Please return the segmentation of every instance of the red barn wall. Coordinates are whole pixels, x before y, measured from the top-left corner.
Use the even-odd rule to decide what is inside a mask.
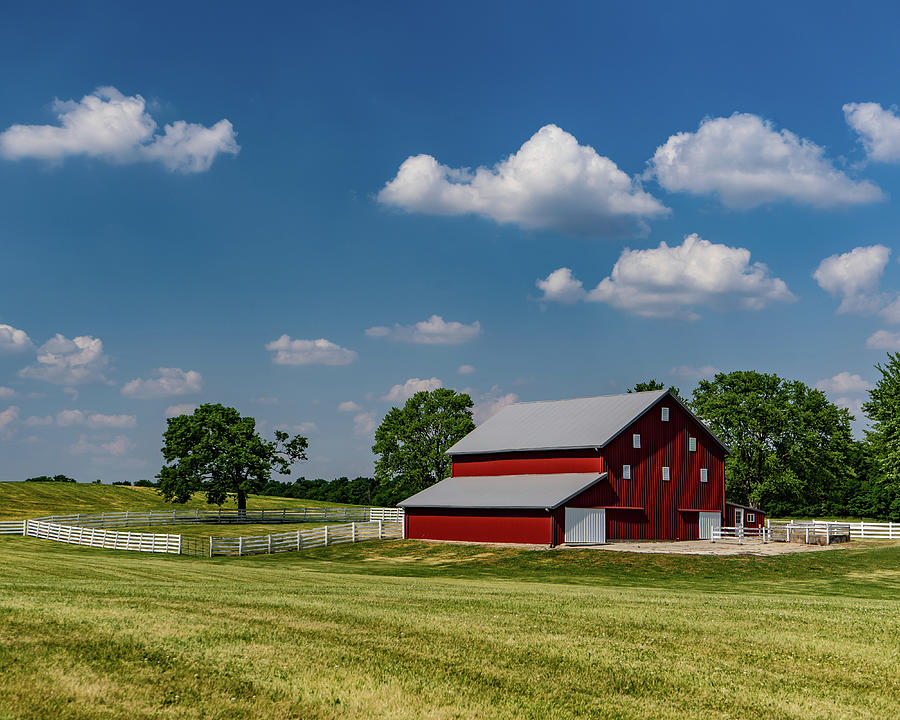
[[[748,510],[744,507],[744,528],[757,528],[765,526],[765,513],[759,510]],[[734,527],[735,523],[735,506],[731,504],[726,504],[724,525],[728,527]],[[748,512],[752,513],[756,516],[754,522],[748,522],[746,518]]]
[[[493,453],[454,456],[451,475],[456,477],[531,474],[604,472],[604,464],[601,452],[593,449],[567,451],[563,450]]]
[[[414,539],[457,540],[480,542],[531,543],[547,545],[552,543],[553,522],[548,512],[536,510],[525,511],[492,509],[486,510],[421,508],[406,510],[406,537]]]

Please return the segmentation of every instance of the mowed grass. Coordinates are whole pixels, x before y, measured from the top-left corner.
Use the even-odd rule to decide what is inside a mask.
[[[314,522],[292,523],[238,524],[223,523],[219,524],[199,524],[132,526],[113,529],[131,532],[177,534],[189,537],[199,537],[204,538],[221,537],[257,536],[293,532],[318,528],[326,525],[334,525],[343,524],[342,520],[325,523]]]
[[[185,505],[167,502],[154,488],[93,484],[69,483],[0,482],[0,519],[12,519],[29,518],[50,514],[101,512],[114,512],[132,510],[167,510],[193,508],[216,509],[218,505],[208,505],[204,494],[197,494]],[[310,500],[267,496],[251,495],[248,499],[248,508],[335,507],[349,507],[353,506]],[[221,507],[232,509],[236,507],[235,500],[230,500]]]
[[[208,559],[103,551],[13,537],[0,539],[0,718],[217,718],[679,718],[895,718],[900,704],[900,545],[859,544],[821,552],[767,558],[636,555],[586,550],[539,551],[401,541],[378,541],[269,556]]]

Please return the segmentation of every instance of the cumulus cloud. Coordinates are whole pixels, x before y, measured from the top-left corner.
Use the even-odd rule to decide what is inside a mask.
[[[477,320],[470,324],[466,324],[455,321],[446,322],[440,315],[433,315],[427,320],[418,322],[413,325],[405,326],[396,323],[392,328],[384,326],[369,327],[365,332],[368,337],[377,338],[387,338],[396,341],[420,344],[441,345],[459,345],[475,339],[481,333],[481,325]]]
[[[125,455],[134,448],[134,443],[123,435],[119,435],[108,441],[81,435],[78,441],[70,446],[70,451],[75,454],[85,454],[99,456],[107,455],[108,456],[121,457]]]
[[[892,351],[900,351],[900,333],[883,330],[878,330],[867,339],[866,347],[870,349],[876,349]]]
[[[285,424],[277,426],[277,429],[283,430],[292,433],[299,433],[305,435],[316,432],[318,429],[316,422],[306,421],[295,424]]]
[[[19,377],[37,379],[61,385],[73,385],[94,382],[105,382],[104,371],[108,365],[108,359],[103,350],[103,345],[101,339],[88,336],[78,336],[70,340],[61,334],[57,334],[38,349],[36,363],[19,371]]]
[[[357,403],[353,401],[344,401],[339,404],[337,408],[339,412],[355,412],[361,409]]]
[[[476,369],[473,365],[467,364],[463,364],[457,370],[458,374],[463,375],[468,375],[476,373]]]
[[[20,353],[31,349],[33,345],[29,337],[25,331],[16,328],[7,324],[0,324],[0,355],[4,355]]]
[[[231,122],[224,118],[211,127],[179,121],[166,125],[162,134],[157,132],[157,122],[146,112],[146,102],[140,95],[126,96],[113,87],[102,87],[78,101],[54,101],[53,109],[59,121],[58,125],[13,125],[0,135],[0,155],[8,159],[35,158],[59,162],[67,157],[80,155],[120,163],[158,161],[170,170],[188,173],[207,171],[219,153],[236,154],[240,151]]]
[[[848,103],[843,106],[846,121],[857,133],[869,159],[881,162],[900,162],[900,119],[894,110],[886,109],[874,102]]]
[[[586,301],[603,302],[637,315],[647,317],[680,317],[693,320],[699,317],[694,308],[704,306],[723,311],[733,309],[761,309],[771,303],[795,300],[783,280],[771,276],[767,267],[760,262],[750,263],[750,250],[712,243],[693,234],[686,237],[681,245],[670,247],[662,241],[658,248],[643,250],[624,249],[609,275],[583,297]]]
[[[708,365],[698,366],[683,365],[674,367],[670,370],[669,374],[673,376],[690,380],[697,380],[714,376],[720,372],[720,369],[714,366]]]
[[[179,368],[163,368],[155,369],[149,379],[137,378],[126,383],[121,390],[122,395],[129,397],[145,399],[163,397],[178,396],[200,392],[203,386],[202,375],[196,371],[185,371]]]
[[[47,415],[49,416],[31,416],[25,419],[25,424],[30,427],[45,426],[52,425],[55,421],[53,416]]]
[[[585,298],[586,293],[581,282],[575,278],[570,268],[562,267],[548,274],[547,278],[536,280],[536,285],[543,293],[543,299],[568,304],[573,304]]]
[[[0,413],[0,436],[8,434],[9,430],[8,428],[18,419],[20,408],[14,405],[10,405]]]
[[[812,275],[821,288],[833,295],[842,298],[837,313],[874,313],[885,306],[886,298],[877,291],[881,276],[889,260],[891,250],[883,245],[857,247],[846,253],[833,255],[823,259]]]
[[[176,417],[182,415],[191,415],[198,406],[194,403],[183,403],[181,404],[176,404],[168,406],[165,411],[165,417],[168,418]]]
[[[17,394],[15,390],[11,388],[3,386],[0,386],[0,400],[10,398],[16,396]]]
[[[639,181],[628,176],[609,158],[599,155],[593,147],[580,145],[575,137],[554,125],[546,125],[539,130],[514,153],[490,168],[480,167],[473,172],[467,168],[452,168],[439,163],[433,156],[424,154],[409,157],[401,165],[395,178],[388,182],[378,195],[380,203],[408,211],[437,215],[475,214],[501,223],[511,223],[527,229],[552,229],[583,235],[602,236],[646,232],[646,220],[668,214],[668,209],[641,188]]]
[[[405,402],[418,392],[423,391],[431,391],[443,387],[442,381],[435,377],[427,379],[411,378],[402,383],[394,385],[382,399],[387,402],[399,404]]]
[[[731,117],[705,118],[696,132],[681,132],[672,136],[658,148],[649,163],[648,176],[653,176],[667,191],[717,195],[723,204],[732,208],[744,209],[779,201],[790,201],[817,207],[832,207],[865,204],[883,199],[883,192],[871,182],[855,180],[836,168],[820,146],[787,130],[776,130],[771,122],[753,114],[735,113]]]
[[[843,371],[832,377],[820,380],[815,383],[815,388],[824,392],[835,394],[860,393],[868,391],[872,386],[858,374],[852,374],[847,371]]]
[[[333,366],[346,365],[352,363],[358,359],[358,353],[340,346],[323,338],[312,340],[292,339],[286,333],[276,340],[268,343],[264,347],[273,354],[272,360],[274,364],[289,365],[312,365],[317,364]]]
[[[56,414],[55,418],[51,416],[39,417],[33,416],[26,419],[26,424],[32,426],[39,426],[55,424],[62,427],[75,426],[79,425],[97,429],[112,428],[136,428],[136,419],[135,415],[119,414],[110,415],[93,412],[88,412],[76,409],[64,409]]]
[[[372,437],[378,425],[373,412],[363,412],[355,415],[353,419],[354,427],[354,434],[360,437]]]
[[[494,386],[489,392],[484,394],[479,397],[473,408],[473,418],[476,425],[480,425],[505,407],[518,401],[518,395],[515,393],[510,393],[502,394],[498,386]]]

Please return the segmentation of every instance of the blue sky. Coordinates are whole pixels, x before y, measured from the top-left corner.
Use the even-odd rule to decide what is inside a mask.
[[[757,369],[816,384],[854,413],[887,350],[900,350],[900,269],[895,245],[900,207],[900,127],[896,6],[756,3],[751,7],[655,4],[408,3],[311,6],[161,4],[140,11],[117,4],[5,9],[0,33],[0,236],[0,480],[62,472],[86,481],[149,478],[159,471],[165,416],[204,402],[223,402],[259,419],[265,434],[280,426],[309,435],[311,460],[295,470],[312,478],[372,473],[372,428],[413,390],[441,385],[471,392],[480,421],[506,402],[614,393],[650,376],[689,389],[714,370]]]

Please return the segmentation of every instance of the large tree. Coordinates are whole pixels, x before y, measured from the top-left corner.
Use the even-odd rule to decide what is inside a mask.
[[[888,353],[888,363],[875,365],[881,376],[869,393],[869,400],[861,407],[871,421],[871,429],[866,433],[873,476],[867,490],[867,509],[870,513],[893,520],[900,520],[900,353]]]
[[[299,434],[291,438],[287,432],[275,431],[275,441],[267,441],[257,433],[254,418],[241,416],[235,409],[218,404],[203,404],[190,415],[184,414],[168,419],[162,451],[166,463],[158,475],[160,493],[169,501],[184,503],[196,492],[205,491],[208,503],[222,505],[230,495],[236,496],[239,510],[246,509],[247,494],[260,491],[268,481],[273,470],[288,476],[292,463],[306,459],[308,440]]]
[[[787,381],[775,375],[748,371],[717,374],[712,380],[701,380],[693,395],[693,409],[732,451],[726,461],[726,490],[731,500],[759,505],[776,514],[801,513],[837,513],[846,508],[855,483],[854,464],[855,445],[850,430],[851,414],[828,401],[824,394],[798,381]]]
[[[636,383],[633,387],[626,390],[627,393],[629,393],[662,390],[666,389],[665,385],[654,378],[650,380]],[[669,386],[669,391],[675,396],[684,402],[684,398],[680,396],[679,388],[673,386]]]
[[[448,448],[475,428],[471,410],[473,403],[470,395],[443,388],[434,390],[417,392],[400,408],[394,407],[389,411],[376,431],[373,452],[378,456],[374,475],[386,492],[385,496],[395,503],[447,477],[450,471],[450,458],[444,453]]]

